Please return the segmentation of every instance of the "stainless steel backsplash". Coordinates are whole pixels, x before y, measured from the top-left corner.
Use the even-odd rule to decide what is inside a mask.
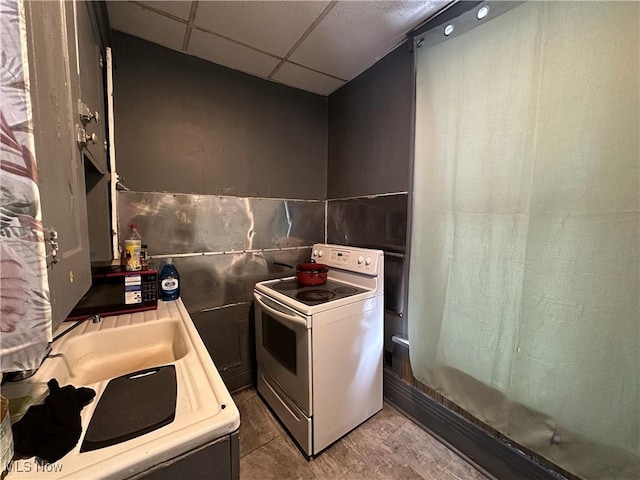
[[[129,224],[136,223],[155,265],[161,268],[165,257],[171,256],[181,276],[181,296],[188,310],[194,312],[231,304],[251,301],[253,287],[256,282],[295,274],[294,270],[272,265],[276,261],[293,265],[310,259],[310,245],[324,240],[325,201],[269,199],[206,195],[155,193],[126,191],[119,194],[118,203],[119,230],[121,241],[127,234]]]
[[[171,256],[181,276],[182,283],[181,294],[187,308],[192,313],[227,305],[251,301],[254,283],[262,280],[293,275],[295,271],[272,264],[278,261],[292,265],[309,260],[312,243],[322,242],[381,249],[385,251],[385,305],[388,310],[402,315],[404,308],[404,298],[407,202],[407,193],[339,200],[317,201],[123,191],[118,194],[118,214],[120,238],[124,240],[130,223],[136,223],[155,265],[161,267],[165,257]]]
[[[395,194],[332,200],[327,200],[327,234],[329,242],[340,244],[381,249],[388,253],[404,254],[406,250],[407,206],[407,193],[402,193]]]
[[[408,197],[406,193],[332,200],[327,200],[327,242],[332,243],[379,249],[385,251],[385,309],[399,315],[404,315],[405,282],[406,262],[407,205]]]
[[[229,252],[307,246],[324,239],[324,229],[325,201],[315,201],[272,199],[209,195],[178,194],[135,192],[119,192],[119,229],[122,239],[131,223],[137,223],[144,242],[148,245],[150,255],[184,254],[206,252]]]

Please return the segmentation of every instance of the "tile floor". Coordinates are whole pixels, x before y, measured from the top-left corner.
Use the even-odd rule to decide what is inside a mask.
[[[324,451],[316,458],[308,462],[252,387],[232,395],[241,415],[240,440],[240,480],[328,479],[353,480],[383,479],[406,480],[487,480],[484,475],[425,431],[385,402],[383,410]]]

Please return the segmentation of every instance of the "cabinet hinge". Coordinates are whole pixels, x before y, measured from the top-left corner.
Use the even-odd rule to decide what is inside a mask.
[[[95,121],[97,124],[100,120],[99,111],[91,112],[90,108],[86,105],[80,100],[78,100],[78,104],[79,116],[83,126],[87,126],[91,121]]]
[[[52,228],[49,231],[49,236],[48,240],[50,248],[50,251],[52,258],[51,264],[57,264],[59,260],[58,257],[59,246],[58,241],[58,234],[56,229]]]

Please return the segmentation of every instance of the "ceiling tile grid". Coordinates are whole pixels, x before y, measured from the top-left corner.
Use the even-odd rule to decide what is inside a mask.
[[[302,43],[290,57],[295,62],[338,77],[352,79],[374,63],[402,41],[408,31],[423,20],[433,6],[431,2],[401,1],[340,1]]]
[[[192,1],[159,1],[145,1],[144,5],[157,10],[174,16],[187,21],[189,17]]]
[[[277,65],[280,61],[278,58],[261,53],[253,49],[230,40],[201,31],[197,29],[193,29],[188,47],[186,53],[190,54],[209,61],[254,75],[266,78]]]
[[[322,95],[327,95],[346,83],[345,81],[336,79],[313,71],[289,62],[285,62],[271,77],[274,81]]]
[[[205,1],[199,3],[194,23],[196,27],[200,27],[254,47],[283,58],[330,2],[324,1]]]
[[[107,5],[112,28],[182,52],[250,74],[322,95],[328,95],[364,71],[405,39],[408,31],[448,4],[451,0],[375,1],[341,0],[273,1],[186,1],[108,1]]]
[[[109,20],[112,28],[144,39],[149,41],[178,51],[182,48],[184,37],[186,30],[186,24],[178,22],[165,16],[130,2],[109,2],[108,6]]]

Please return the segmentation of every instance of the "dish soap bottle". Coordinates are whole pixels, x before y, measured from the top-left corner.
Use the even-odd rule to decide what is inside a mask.
[[[131,224],[128,237],[125,239],[124,244],[125,266],[127,271],[137,271],[141,270],[141,261],[140,257],[141,247],[141,237],[137,230],[137,224]]]
[[[178,272],[172,262],[171,258],[167,258],[167,262],[163,267],[159,276],[160,288],[160,296],[161,300],[166,301],[176,300],[179,296],[180,292],[180,280]]]

